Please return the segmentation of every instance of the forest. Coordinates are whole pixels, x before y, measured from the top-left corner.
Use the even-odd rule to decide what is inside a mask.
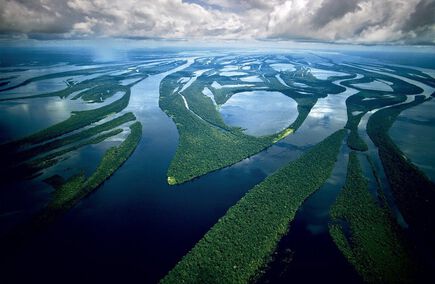
[[[161,282],[166,283],[246,283],[254,278],[262,267],[266,264],[281,237],[288,231],[289,224],[294,217],[297,210],[304,200],[321,186],[331,174],[346,131],[342,129],[332,134],[309,150],[298,159],[280,169],[253,188],[233,206],[226,213],[205,235],[194,247],[167,275]]]
[[[347,175],[345,184],[330,212],[331,218],[331,223],[329,227],[330,233],[337,246],[343,254],[367,283],[395,283],[412,282],[416,280],[417,271],[406,243],[403,233],[391,214],[386,202],[379,204],[374,200],[369,191],[367,181],[361,169],[357,153],[352,151],[349,156]],[[365,154],[361,158],[366,159]]]

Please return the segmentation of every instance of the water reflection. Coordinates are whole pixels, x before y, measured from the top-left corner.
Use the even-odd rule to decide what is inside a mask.
[[[297,103],[292,99],[279,92],[259,91],[254,91],[250,92],[243,92],[233,95],[219,110],[226,124],[233,126],[237,126],[246,129],[245,133],[250,135],[259,136],[277,133],[290,125],[296,118],[298,114],[297,107]]]
[[[435,123],[435,102],[433,99],[422,104],[406,110],[401,113],[391,128],[389,133],[394,141],[410,160],[424,172],[433,181],[435,181],[435,151],[428,150],[433,148],[433,144],[435,140],[435,131],[434,127]]]

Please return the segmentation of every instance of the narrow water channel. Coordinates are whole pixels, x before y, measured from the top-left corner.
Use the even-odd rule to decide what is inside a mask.
[[[329,212],[344,184],[346,178],[349,149],[344,141],[339,154],[338,159],[331,175],[324,185],[308,198],[299,209],[294,219],[291,223],[289,232],[282,238],[273,257],[273,261],[269,264],[269,268],[263,276],[259,279],[258,283],[319,283],[327,279],[332,283],[360,283],[361,280],[354,269],[348,262],[338,249],[330,236],[328,226],[330,220]]]
[[[84,281],[142,283],[155,283],[180,260],[220,217],[251,188],[277,169],[298,157],[312,145],[310,138],[304,138],[309,131],[296,133],[265,150],[232,166],[209,174],[178,186],[167,186],[166,173],[178,143],[178,134],[175,124],[158,106],[160,81],[167,75],[188,66],[186,65],[166,73],[148,77],[132,88],[131,101],[125,111],[133,111],[143,126],[143,136],[138,146],[130,158],[116,171],[114,175],[92,194],[83,200],[46,231],[37,236],[21,250],[11,262],[11,267],[17,268],[24,266],[30,269],[24,274],[10,269],[10,274],[21,282],[44,278],[50,283],[69,275],[68,282]],[[80,262],[79,270],[71,274],[70,267],[76,267]],[[44,263],[39,261],[40,255],[44,255]],[[48,274],[47,267],[51,268]]]

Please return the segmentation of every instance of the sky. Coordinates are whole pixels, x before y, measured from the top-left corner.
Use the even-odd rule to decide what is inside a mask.
[[[118,38],[140,40],[189,41],[203,40],[224,41],[291,41],[357,44],[435,45],[435,0],[239,0],[191,0],[187,1],[177,0],[0,0],[0,39],[29,39],[44,40]]]

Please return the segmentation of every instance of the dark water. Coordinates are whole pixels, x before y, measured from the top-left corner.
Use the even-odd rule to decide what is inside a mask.
[[[219,218],[251,188],[283,165],[295,159],[312,146],[345,125],[347,118],[345,99],[355,92],[349,88],[342,94],[329,96],[319,100],[302,126],[296,133],[258,154],[229,167],[209,174],[182,185],[168,187],[166,180],[166,171],[178,145],[178,134],[174,123],[158,108],[159,82],[167,73],[150,77],[133,87],[130,103],[125,112],[132,111],[143,125],[143,135],[139,145],[123,166],[97,190],[82,201],[48,229],[35,237],[2,266],[1,277],[8,280],[1,283],[32,283],[36,281],[47,283],[103,283],[154,283],[164,276]],[[325,185],[309,198],[299,210],[288,234],[280,243],[278,251],[290,248],[293,254],[293,260],[290,266],[277,265],[273,266],[268,279],[277,282],[320,282],[352,283],[360,280],[336,247],[328,233],[329,210],[342,186],[346,172],[348,150],[343,146],[332,175]],[[33,181],[24,181],[0,192],[0,233],[7,231],[11,226],[27,219],[48,202],[52,190],[40,180],[59,170],[67,176],[75,172],[75,165],[79,164],[88,172],[92,172],[105,150],[116,142],[107,141],[98,145],[87,146],[72,154],[68,160]],[[1,141],[22,136],[62,120],[72,111],[71,107],[48,113],[49,100],[41,99],[30,106],[29,117],[18,108],[25,108],[26,102],[1,103]],[[1,59],[4,69],[34,60],[34,65],[53,64],[61,62],[74,62],[78,64],[93,64],[101,58],[89,51],[75,57],[70,55],[70,50],[50,58],[47,54],[54,51],[25,51],[22,59]],[[129,60],[181,56],[177,54],[146,54],[138,51],[120,56]],[[15,107],[14,112],[7,114],[6,109]],[[14,122],[27,127],[15,127]]]
[[[411,161],[417,166],[433,181],[435,181],[435,151],[421,151],[421,149],[428,149],[433,148],[433,144],[435,140],[435,132],[433,129],[435,121],[435,102],[433,99],[422,104],[407,110],[401,113],[391,128],[389,133],[393,140]]]
[[[290,230],[281,240],[278,245],[274,259],[269,265],[269,268],[259,281],[259,283],[318,283],[327,280],[328,283],[360,283],[362,282],[354,269],[337,248],[329,233],[328,224],[330,220],[329,211],[344,184],[346,176],[349,151],[348,147],[343,144],[337,161],[330,177],[325,184],[307,199],[299,209],[294,219],[290,224]]]
[[[48,284],[59,280],[73,282],[85,279],[89,281],[126,281],[130,283],[157,282],[184,255],[225,212],[229,207],[237,202],[244,193],[271,173],[289,161],[298,157],[306,148],[300,147],[302,143],[299,137],[299,146],[292,146],[291,140],[285,140],[262,152],[231,167],[210,174],[180,186],[168,187],[166,180],[166,172],[178,142],[178,135],[175,125],[158,107],[158,88],[161,75],[147,79],[133,88],[131,102],[126,111],[132,110],[143,125],[143,136],[139,145],[128,161],[94,193],[79,204],[45,232],[35,238],[23,248],[9,264],[12,268],[8,272],[7,276],[20,282],[43,278]],[[23,267],[27,273],[21,273]],[[72,268],[77,272],[71,273]]]

